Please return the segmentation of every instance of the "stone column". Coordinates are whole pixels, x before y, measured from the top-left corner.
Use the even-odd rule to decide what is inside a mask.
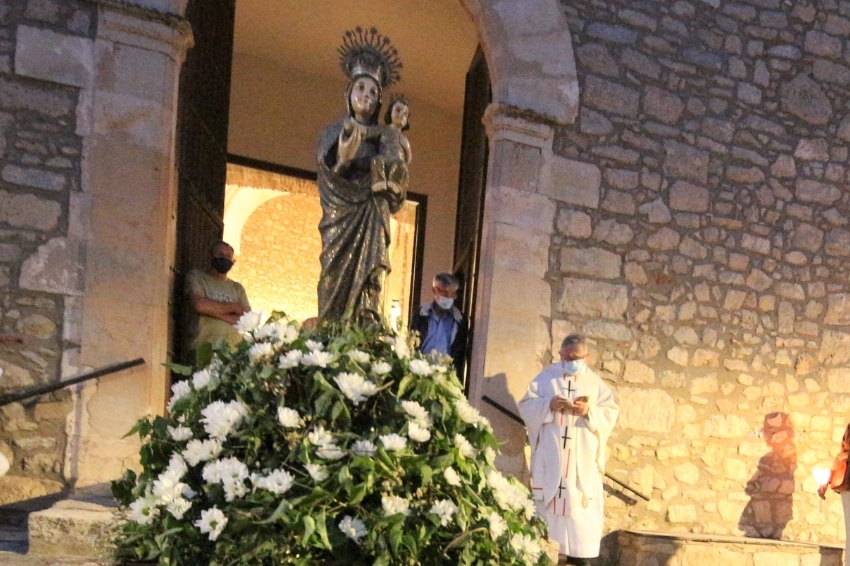
[[[484,117],[490,143],[490,162],[484,213],[477,310],[471,375],[485,377],[473,381],[470,398],[481,407],[492,420],[497,437],[504,442],[499,468],[508,473],[520,473],[524,465],[522,449],[526,442],[524,430],[477,401],[485,394],[512,411],[517,412],[515,401],[522,397],[527,383],[548,361],[550,342],[548,323],[551,312],[551,291],[546,279],[549,263],[548,258],[556,208],[554,201],[542,192],[552,151],[553,128],[546,123],[529,120],[507,107],[491,104]]]
[[[175,239],[176,177],[174,148],[179,72],[187,50],[191,45],[191,30],[181,16],[152,9],[184,9],[185,2],[138,3],[100,0],[97,35],[94,44],[95,69],[82,95],[78,111],[78,134],[84,138],[82,193],[71,209],[77,225],[77,238],[84,243],[83,290],[80,300],[71,302],[65,319],[79,321],[70,340],[80,344],[76,361],[69,360],[67,372],[143,356],[147,363],[141,367],[93,382],[77,391],[75,409],[68,419],[69,444],[66,452],[65,477],[78,486],[102,482],[118,477],[126,465],[131,465],[138,457],[138,442],[121,438],[141,416],[163,412],[169,379],[162,363],[166,361],[169,344],[169,299]]]

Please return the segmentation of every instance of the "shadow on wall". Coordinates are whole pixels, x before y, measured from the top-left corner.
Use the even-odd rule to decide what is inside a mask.
[[[747,537],[775,539],[780,539],[786,525],[792,518],[793,494],[795,489],[794,474],[797,464],[797,456],[794,441],[794,431],[790,416],[783,412],[776,412],[765,415],[763,429],[763,437],[770,451],[759,460],[756,472],[747,483],[745,493],[751,497],[743,512],[739,522],[739,527]]]

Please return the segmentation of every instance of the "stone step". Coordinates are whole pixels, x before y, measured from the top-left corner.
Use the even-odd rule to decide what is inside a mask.
[[[831,544],[819,544],[779,540],[707,535],[673,534],[623,530],[618,532],[619,566],[663,565],[692,566],[842,566],[843,547]]]
[[[51,558],[30,556],[17,553],[0,551],[0,566],[108,566],[113,563],[109,561],[101,561],[82,558],[66,557],[55,557]]]
[[[83,501],[71,500],[62,500],[46,510],[30,513],[28,521],[28,532],[29,536],[28,557],[51,559],[55,557],[85,559],[92,561],[108,559],[115,552],[112,541],[114,530],[120,520],[116,508]]]

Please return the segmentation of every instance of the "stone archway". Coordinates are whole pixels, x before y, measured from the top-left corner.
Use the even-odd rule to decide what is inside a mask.
[[[556,208],[555,200],[592,199],[582,188],[569,182],[562,173],[573,169],[571,162],[552,154],[554,125],[573,123],[578,112],[579,92],[570,31],[556,0],[531,0],[522,3],[492,0],[462,0],[476,22],[491,76],[493,100],[484,117],[490,148],[484,212],[476,329],[470,373],[470,399],[488,415],[499,438],[504,441],[499,465],[504,471],[518,475],[524,473],[525,430],[482,402],[484,395],[513,411],[529,380],[549,361],[554,334],[560,334],[560,329],[551,330],[551,287],[545,279]]]

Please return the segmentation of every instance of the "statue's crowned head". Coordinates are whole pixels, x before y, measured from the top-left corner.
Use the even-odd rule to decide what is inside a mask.
[[[358,78],[369,77],[374,81],[378,88],[378,110],[380,106],[380,96],[383,89],[399,81],[402,65],[398,57],[397,51],[392,45],[388,37],[382,35],[374,27],[366,29],[359,26],[351,30],[346,31],[343,37],[343,43],[338,49],[340,57],[340,65],[344,73],[349,77],[350,81],[346,97],[350,97],[352,87]],[[351,112],[349,99],[349,111]]]

